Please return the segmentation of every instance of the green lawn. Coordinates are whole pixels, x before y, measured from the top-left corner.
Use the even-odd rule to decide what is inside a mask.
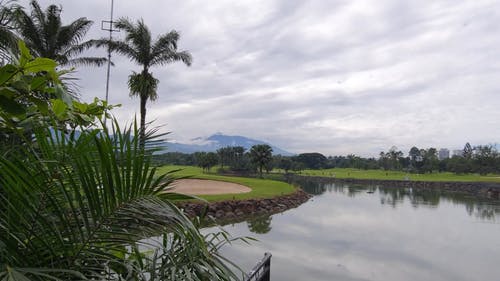
[[[404,172],[394,171],[372,170],[363,170],[347,168],[332,168],[334,169],[310,170],[305,170],[300,173],[301,175],[318,176],[342,178],[365,179],[388,180],[403,180],[408,179],[414,181],[428,181],[471,182],[500,182],[500,175],[493,175],[481,176],[477,174],[473,174],[457,175],[453,173],[443,172],[445,173],[419,174],[413,174]]]
[[[198,196],[209,201],[236,200],[259,198],[269,198],[292,193],[297,190],[295,187],[284,182],[264,179],[239,177],[234,177],[222,176],[210,173],[203,173],[200,167],[188,166],[180,166],[169,165],[158,168],[158,172],[162,173],[178,169],[182,169],[173,175],[180,177],[188,177],[200,179],[206,179],[223,181],[237,183],[250,187],[252,191],[247,193],[235,194],[207,195]]]

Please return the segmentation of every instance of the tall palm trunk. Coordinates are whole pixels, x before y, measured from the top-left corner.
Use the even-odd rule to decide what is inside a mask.
[[[140,143],[140,147],[143,148],[145,147],[145,128],[146,120],[145,122],[146,114],[146,105],[147,101],[150,97],[151,88],[150,90],[149,86],[150,86],[146,78],[145,85],[143,85],[142,91],[143,91],[140,95],[140,129],[139,133]],[[148,73],[148,68],[145,64],[142,71],[143,78],[148,77],[149,71]]]
[[[146,109],[146,105],[148,98],[148,96],[146,95],[141,95],[140,98],[140,128],[139,132],[140,144],[141,148],[144,148],[145,144],[145,127]]]

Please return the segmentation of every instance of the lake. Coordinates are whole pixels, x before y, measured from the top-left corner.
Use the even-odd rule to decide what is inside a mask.
[[[308,202],[298,207],[279,214],[254,219],[223,227],[234,236],[250,236],[260,240],[248,246],[240,242],[224,249],[223,253],[248,271],[263,257],[264,252],[272,252],[271,281],[306,280],[379,280],[383,281],[440,280],[500,280],[500,204],[498,200],[479,199],[468,196],[403,188],[341,184],[321,184],[304,181],[301,185],[305,191],[315,195]]]

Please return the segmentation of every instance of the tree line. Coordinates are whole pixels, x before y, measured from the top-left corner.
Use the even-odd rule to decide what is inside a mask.
[[[420,149],[416,147],[412,147],[406,156],[400,151],[393,147],[387,152],[381,152],[380,157],[378,161],[381,168],[387,170],[397,170],[418,173],[451,172],[458,174],[477,173],[481,175],[485,175],[489,173],[500,173],[500,155],[496,148],[491,145],[479,145],[473,147],[470,143],[466,143],[461,153],[443,159],[439,159],[437,149],[433,148],[424,149]]]
[[[188,154],[177,152],[170,152],[155,156],[156,164],[193,165],[208,169],[217,165],[223,170],[239,172],[269,172],[274,169],[280,169],[286,172],[297,172],[306,169],[350,168],[361,169],[375,169],[401,171],[412,173],[452,172],[457,174],[476,173],[483,175],[490,173],[500,173],[500,153],[492,145],[481,145],[473,147],[467,142],[460,154],[440,160],[438,156],[438,150],[434,148],[420,149],[413,146],[406,155],[395,147],[391,147],[387,152],[381,151],[378,158],[366,158],[350,154],[346,156],[326,156],[318,152],[300,154],[293,156],[272,155],[272,150],[258,163],[256,154],[252,153],[253,147],[247,152],[243,146],[230,146],[219,149],[215,152],[196,152],[192,154]]]
[[[264,171],[269,172],[273,166],[272,164],[275,157],[272,153],[273,151],[270,145],[264,144],[259,144],[251,147],[248,151],[243,146],[229,146],[220,148],[215,152],[197,152],[190,154],[175,152],[168,152],[163,154],[155,155],[154,159],[157,165],[173,164],[174,165],[183,165],[200,166],[204,171],[208,171],[215,166],[220,165],[220,171],[224,170],[239,173],[258,173],[262,176]]]

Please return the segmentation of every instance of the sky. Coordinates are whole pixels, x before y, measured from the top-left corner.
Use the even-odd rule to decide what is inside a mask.
[[[180,32],[179,50],[188,50],[194,58],[191,67],[178,63],[152,68],[153,75],[160,80],[157,101],[148,104],[147,119],[171,134],[167,137],[172,141],[187,142],[193,138],[218,132],[263,140],[293,153],[318,152],[328,155],[347,155],[374,156],[395,146],[406,154],[412,146],[460,149],[469,141],[473,146],[500,142],[500,1],[488,0],[333,0],[329,1],[283,0],[228,0],[194,1],[152,0],[134,1],[114,0],[114,18],[127,17],[134,20],[143,18],[155,37],[173,30]],[[127,80],[129,73],[141,69],[126,58],[117,55],[112,57],[115,65],[111,70],[109,102],[123,105],[113,112],[121,122],[131,122],[139,112],[139,100],[128,96]],[[101,20],[109,19],[111,0],[39,0],[40,5],[59,4],[63,6],[62,19],[65,24],[79,17],[87,17],[95,22],[86,39],[105,37],[107,32],[101,30]],[[81,99],[105,98],[106,68],[79,67],[78,72]],[[92,51],[92,55],[106,56],[104,51]],[[115,38],[122,38],[124,33],[114,33]]]

